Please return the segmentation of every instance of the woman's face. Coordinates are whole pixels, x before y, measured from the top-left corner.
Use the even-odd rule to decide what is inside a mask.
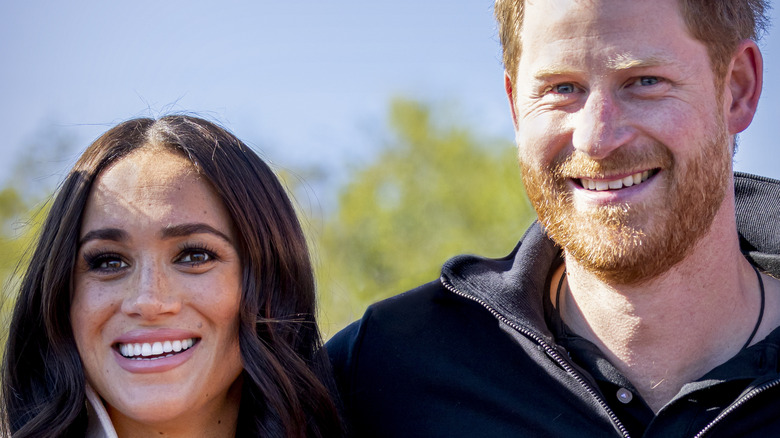
[[[133,429],[137,432],[149,426],[162,430],[183,425],[234,423],[240,397],[240,374],[242,370],[238,341],[239,307],[241,292],[241,264],[231,220],[223,204],[203,177],[199,176],[187,160],[168,151],[146,148],[123,158],[99,176],[89,196],[80,233],[80,246],[75,266],[71,316],[75,338],[88,381],[103,399],[118,430]]]

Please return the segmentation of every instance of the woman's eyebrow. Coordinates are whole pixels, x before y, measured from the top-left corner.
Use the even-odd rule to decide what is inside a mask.
[[[232,245],[233,243],[232,239],[224,233],[205,223],[187,223],[178,225],[166,226],[161,232],[162,239],[186,236],[194,234],[206,233],[216,235]]]
[[[123,230],[116,228],[105,228],[90,231],[81,238],[79,242],[79,246],[81,246],[88,242],[92,240],[106,240],[120,242],[128,239],[128,234]]]

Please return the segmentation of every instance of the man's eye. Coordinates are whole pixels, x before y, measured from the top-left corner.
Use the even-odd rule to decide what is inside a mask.
[[[553,86],[552,90],[554,93],[561,94],[570,94],[575,92],[576,88],[573,84],[569,83],[562,83],[564,84],[560,84]]]
[[[657,84],[660,81],[659,78],[651,76],[647,76],[643,77],[640,77],[638,81],[639,85],[644,86],[649,86]]]

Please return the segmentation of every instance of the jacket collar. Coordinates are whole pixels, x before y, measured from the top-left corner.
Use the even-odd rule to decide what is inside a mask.
[[[507,257],[500,259],[491,259],[470,255],[458,256],[448,261],[442,268],[442,280],[445,285],[449,284],[463,295],[486,304],[491,308],[514,323],[532,330],[547,341],[552,342],[553,336],[546,326],[542,299],[549,272],[554,265],[560,262],[560,249],[546,236],[539,222],[534,222],[515,249]]]
[[[736,212],[737,228],[741,238],[740,242],[743,252],[757,267],[780,279],[780,181],[758,176],[735,172]]]
[[[86,387],[88,425],[87,429],[86,438],[119,438],[115,430],[105,407],[101,399],[88,383]]]

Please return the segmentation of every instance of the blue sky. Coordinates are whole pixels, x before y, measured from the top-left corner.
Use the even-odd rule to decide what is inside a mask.
[[[56,182],[74,161],[77,152],[109,127],[127,118],[190,111],[220,122],[279,166],[294,168],[321,163],[338,172],[368,157],[377,148],[389,99],[399,95],[456,107],[461,119],[485,134],[511,139],[513,135],[507,102],[503,92],[502,71],[491,0],[302,0],[212,1],[188,0],[113,2],[80,0],[68,1],[0,1],[0,129],[4,134],[0,147],[0,183],[8,179],[12,164],[42,132],[73,138],[79,148],[67,155],[38,157],[43,174]],[[743,134],[735,168],[780,179],[780,161],[775,145],[780,118],[780,88],[773,79],[780,73],[780,38],[771,31],[762,44],[765,60],[765,87],[759,112],[752,126]]]

